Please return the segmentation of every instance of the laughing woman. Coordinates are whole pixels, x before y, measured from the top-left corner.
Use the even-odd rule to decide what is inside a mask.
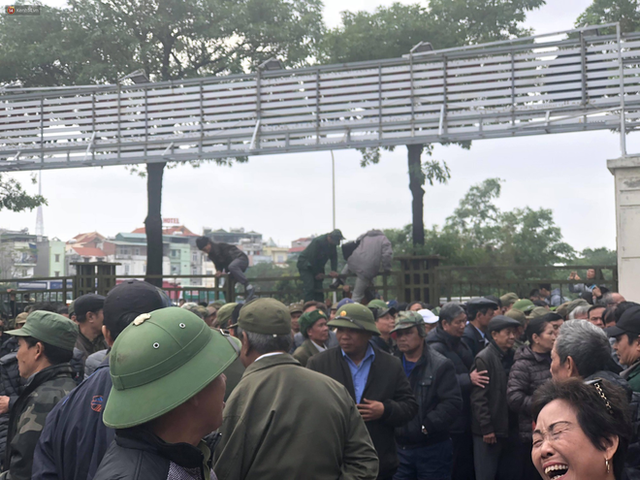
[[[532,410],[535,426],[533,432],[532,460],[541,476],[546,480],[621,480],[626,452],[631,433],[629,425],[629,408],[624,391],[618,387],[600,379],[585,383],[578,379],[570,379],[562,382],[549,382],[539,388],[534,396]]]

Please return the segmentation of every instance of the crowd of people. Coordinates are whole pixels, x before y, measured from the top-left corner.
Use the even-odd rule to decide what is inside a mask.
[[[596,285],[592,274],[566,298],[543,283],[522,299],[515,292],[438,305],[374,298],[370,286],[374,276],[390,267],[392,248],[382,233],[373,229],[349,247],[347,266],[338,275],[334,255],[343,235],[338,230],[316,238],[297,265],[306,274],[304,300],[287,306],[272,298],[260,298],[244,276],[244,259],[206,242],[213,261],[246,283],[246,301],[175,304],[164,291],[143,281],[128,280],[113,287],[105,297],[87,293],[68,305],[44,303],[29,305],[0,336],[0,479],[88,480],[145,479],[262,480],[266,479],[453,480],[640,480],[640,305]],[[335,289],[348,273],[356,273],[359,282],[337,304],[326,303],[320,284],[328,261]]]

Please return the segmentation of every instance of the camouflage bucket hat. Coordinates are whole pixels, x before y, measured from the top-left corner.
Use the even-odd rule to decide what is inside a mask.
[[[369,308],[358,303],[354,303],[352,304],[343,305],[336,313],[336,317],[328,323],[328,327],[334,327],[347,328],[357,330],[363,330],[376,335],[381,335],[376,326],[372,311]]]
[[[424,325],[424,320],[422,315],[417,312],[413,311],[407,312],[402,312],[398,317],[395,322],[395,327],[390,333],[392,334],[398,331],[411,328],[415,326]]]
[[[217,377],[237,358],[240,348],[238,340],[211,328],[193,313],[179,307],[168,307],[146,314],[139,315],[117,338],[110,353],[110,373],[113,384],[104,412],[103,421],[107,427],[123,429],[143,424],[161,416],[187,401],[208,385]]]

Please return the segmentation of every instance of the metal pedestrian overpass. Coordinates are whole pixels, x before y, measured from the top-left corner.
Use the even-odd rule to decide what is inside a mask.
[[[33,89],[9,87],[0,90],[0,172],[178,161],[327,150],[460,141],[597,130],[620,130],[622,155],[626,155],[625,134],[640,125],[640,34],[622,35],[618,24],[614,24],[460,48],[412,53],[397,59],[293,69],[260,69],[255,74],[200,78],[158,83],[102,85]],[[608,28],[617,34],[601,34]]]

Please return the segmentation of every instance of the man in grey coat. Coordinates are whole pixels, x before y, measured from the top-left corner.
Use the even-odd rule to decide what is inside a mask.
[[[371,230],[362,235],[356,240],[359,244],[347,260],[347,264],[342,271],[342,275],[347,275],[354,272],[357,276],[352,298],[357,303],[361,302],[365,295],[366,288],[371,284],[374,277],[378,274],[380,270],[386,272],[390,271],[393,253],[391,243],[381,230]]]

